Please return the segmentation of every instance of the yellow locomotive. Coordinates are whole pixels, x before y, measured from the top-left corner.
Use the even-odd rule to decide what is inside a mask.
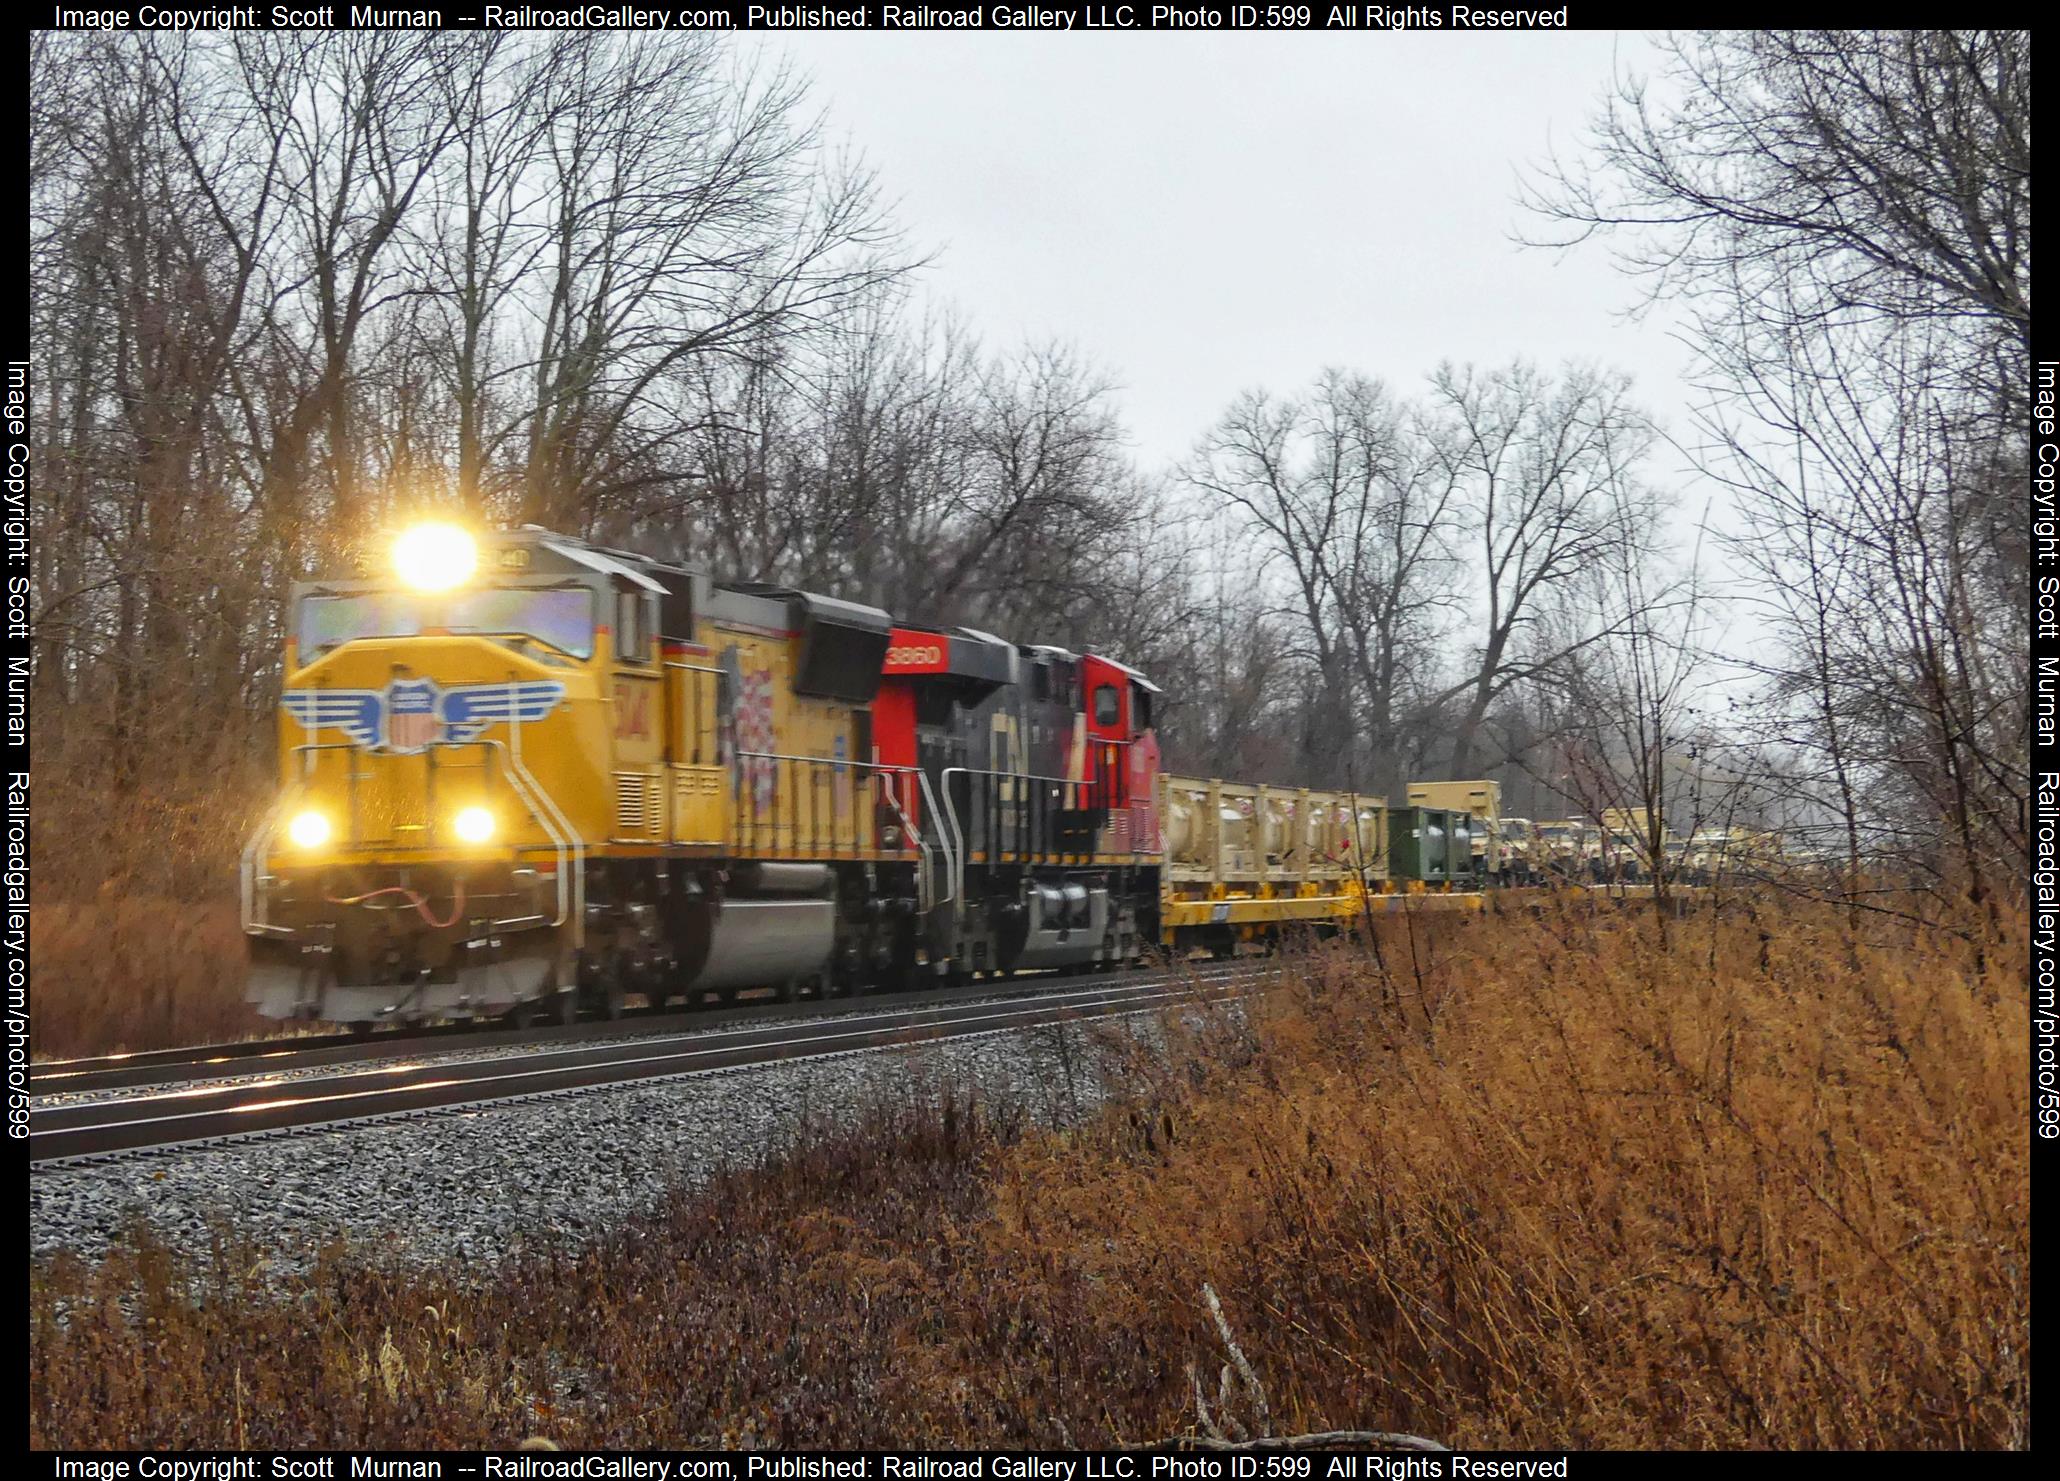
[[[814,594],[738,584],[532,528],[482,535],[436,523],[407,530],[393,546],[391,570],[294,588],[280,718],[281,794],[242,856],[244,925],[251,944],[250,998],[266,1016],[354,1023],[598,1010],[617,1013],[627,988],[661,1001],[672,992],[812,982],[832,989],[914,957],[913,917],[929,884],[919,835],[892,822],[922,789],[919,776],[874,761],[868,704],[878,686],[890,628],[886,613]],[[837,927],[840,896],[863,892],[854,920]]]

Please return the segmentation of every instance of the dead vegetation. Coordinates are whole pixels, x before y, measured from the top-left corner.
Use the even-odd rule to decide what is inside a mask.
[[[335,1249],[308,1279],[265,1290],[230,1242],[197,1274],[141,1241],[94,1270],[64,1259],[31,1275],[31,1443],[53,1447],[506,1445],[531,1435],[579,1446],[1089,1446],[1381,1430],[1461,1447],[1992,1447],[2028,1445],[2029,1279],[2024,938],[1901,928],[1895,939],[1860,942],[1805,906],[1772,916],[1746,903],[1678,923],[1664,945],[1646,917],[1567,913],[1487,920],[1384,956],[1392,977],[1350,950],[1312,959],[1297,983],[1238,1014],[1203,1015],[1170,1027],[1171,1054],[1127,1066],[1126,1098],[1083,1128],[1053,1130],[962,1100],[892,1111],[692,1193],[577,1257],[512,1261],[493,1281],[384,1272]]]
[[[153,896],[123,896],[110,892],[98,900],[33,906],[31,913],[31,952],[35,970],[33,1012],[35,1052],[39,1058],[60,1058],[233,1040],[258,1035],[265,1025],[244,1000],[244,942],[234,901],[185,904]]]
[[[263,796],[247,763],[239,764],[226,741],[212,755],[190,756],[172,736],[151,736],[147,752],[171,760],[145,784],[110,792],[103,771],[56,768],[39,782],[31,825],[36,897],[30,911],[33,1051],[41,1059],[177,1046],[254,1036],[264,1023],[244,1002],[245,948],[234,890],[238,852]]]

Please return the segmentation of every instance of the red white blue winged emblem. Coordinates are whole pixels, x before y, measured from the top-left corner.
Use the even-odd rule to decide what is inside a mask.
[[[508,722],[531,723],[545,718],[564,697],[564,685],[553,680],[443,687],[428,679],[394,680],[385,690],[288,689],[282,696],[283,707],[309,732],[337,728],[358,745],[399,753],[416,753],[439,741],[462,742],[475,738],[491,726]]]

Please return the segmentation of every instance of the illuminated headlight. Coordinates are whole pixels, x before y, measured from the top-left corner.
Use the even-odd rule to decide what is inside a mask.
[[[476,545],[471,535],[462,528],[448,523],[433,522],[414,526],[400,535],[394,546],[394,562],[397,575],[408,585],[419,590],[444,590],[461,584],[473,574],[477,563]]]
[[[292,842],[300,848],[311,849],[319,847],[328,841],[331,835],[331,827],[327,818],[317,811],[305,811],[294,817],[289,825],[288,833]]]
[[[491,839],[495,830],[495,820],[491,812],[485,808],[476,806],[463,809],[456,816],[453,822],[454,831],[461,841],[472,844],[483,844]]]

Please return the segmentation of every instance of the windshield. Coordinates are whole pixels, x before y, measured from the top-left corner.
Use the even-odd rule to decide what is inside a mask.
[[[492,588],[449,593],[376,592],[334,596],[310,596],[302,601],[299,624],[300,660],[304,662],[343,643],[363,638],[416,636],[430,630],[501,637],[525,636],[581,659],[593,655],[592,593],[585,587],[547,588]]]

